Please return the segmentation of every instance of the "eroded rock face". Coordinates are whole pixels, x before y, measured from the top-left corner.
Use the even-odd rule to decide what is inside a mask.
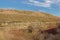
[[[55,28],[53,32],[51,31],[53,30],[45,30],[43,34],[42,32],[41,35],[39,30],[30,28],[31,29],[25,29],[13,28],[7,27],[9,28],[5,28],[1,33],[0,31],[0,40],[56,40],[54,39],[58,40],[56,39],[60,40],[59,38],[60,36],[60,30],[59,28],[57,32],[59,33],[54,35],[52,34],[55,30]],[[31,31],[31,32],[28,31],[32,30]],[[30,25],[29,27],[31,27]]]
[[[13,29],[9,29],[5,30],[5,36],[6,40],[32,40],[32,34],[29,34],[25,28],[25,30],[23,29],[19,29],[15,28]]]
[[[45,30],[45,31],[43,31],[43,33],[40,33],[42,31],[40,30],[40,25],[35,25],[35,24],[34,25],[32,24],[32,25],[28,25],[27,29],[22,29],[19,26],[15,26],[13,27],[13,26],[8,26],[4,28],[4,30],[1,32],[1,34],[0,34],[1,37],[0,37],[1,39],[0,40],[45,40],[44,38],[45,38],[46,35],[46,38],[48,38],[48,35],[50,37],[50,34],[54,35],[52,34],[54,31],[56,32],[57,31],[57,29],[52,29],[52,30],[50,29],[50,30]],[[21,26],[22,28],[23,26]],[[52,31],[52,30],[54,30]],[[1,34],[3,34],[1,35]],[[56,35],[58,35],[56,34]],[[59,31],[60,32],[60,31]],[[55,36],[55,35],[54,36]]]

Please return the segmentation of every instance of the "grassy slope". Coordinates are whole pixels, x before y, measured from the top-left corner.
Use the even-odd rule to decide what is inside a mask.
[[[28,22],[54,22],[59,21],[59,18],[52,15],[41,12],[38,12],[26,11],[12,10],[0,10],[0,22],[2,21],[15,21]],[[36,39],[38,35],[41,35],[37,33],[39,32],[36,32],[39,30],[34,29],[32,33],[28,33],[28,30],[24,30],[20,31],[21,30],[17,28],[19,26],[16,26],[16,28],[12,28],[10,28],[14,26],[15,27],[13,24],[12,26],[10,25],[9,24],[6,28],[3,24],[2,26],[1,23],[0,24],[0,40],[26,40],[24,39],[28,40],[32,40]],[[37,25],[36,27],[39,29],[41,27]],[[36,24],[34,24],[32,24],[28,26],[33,27],[31,26]],[[45,25],[43,23],[44,27],[45,29]],[[21,26],[23,27],[22,24]],[[26,25],[25,24],[25,26],[26,26]],[[12,37],[13,36],[15,37]],[[22,37],[22,38],[21,39],[21,37]],[[34,37],[35,37],[35,38],[34,39]],[[40,38],[39,37],[39,39],[40,39]]]
[[[40,12],[35,12],[29,11],[25,11],[13,10],[2,10],[4,11],[0,11],[0,22],[1,20],[4,21],[18,21],[27,22],[31,21],[29,22],[35,22],[35,21],[39,22],[43,21],[41,22],[50,22],[48,21],[52,22],[50,21],[54,22],[60,19],[57,19],[59,18],[52,15],[46,13]]]

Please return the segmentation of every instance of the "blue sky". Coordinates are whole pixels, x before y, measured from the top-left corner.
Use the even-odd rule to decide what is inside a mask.
[[[39,11],[46,12],[52,14],[56,16],[60,16],[60,0],[0,0],[0,8],[4,8],[15,9],[22,10],[26,10]]]

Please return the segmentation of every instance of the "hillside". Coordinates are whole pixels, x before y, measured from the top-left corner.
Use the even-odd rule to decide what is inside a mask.
[[[44,40],[44,35],[42,32],[42,36],[40,32],[43,31],[55,28],[59,27],[57,25],[58,22],[60,22],[60,18],[47,13],[41,12],[25,11],[19,10],[13,10],[9,9],[11,10],[7,9],[0,9],[0,40]]]
[[[26,11],[14,10],[10,10],[6,9],[6,10],[1,9],[0,12],[0,21],[4,21],[2,20],[7,21],[16,21],[29,22],[54,22],[60,20],[58,17],[51,15],[47,13],[39,12]]]

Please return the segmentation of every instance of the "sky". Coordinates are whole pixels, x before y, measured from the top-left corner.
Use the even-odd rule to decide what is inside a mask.
[[[4,8],[7,9],[11,9],[24,10],[37,11],[46,12],[53,15],[58,16],[60,17],[60,0],[0,0],[0,9]]]

